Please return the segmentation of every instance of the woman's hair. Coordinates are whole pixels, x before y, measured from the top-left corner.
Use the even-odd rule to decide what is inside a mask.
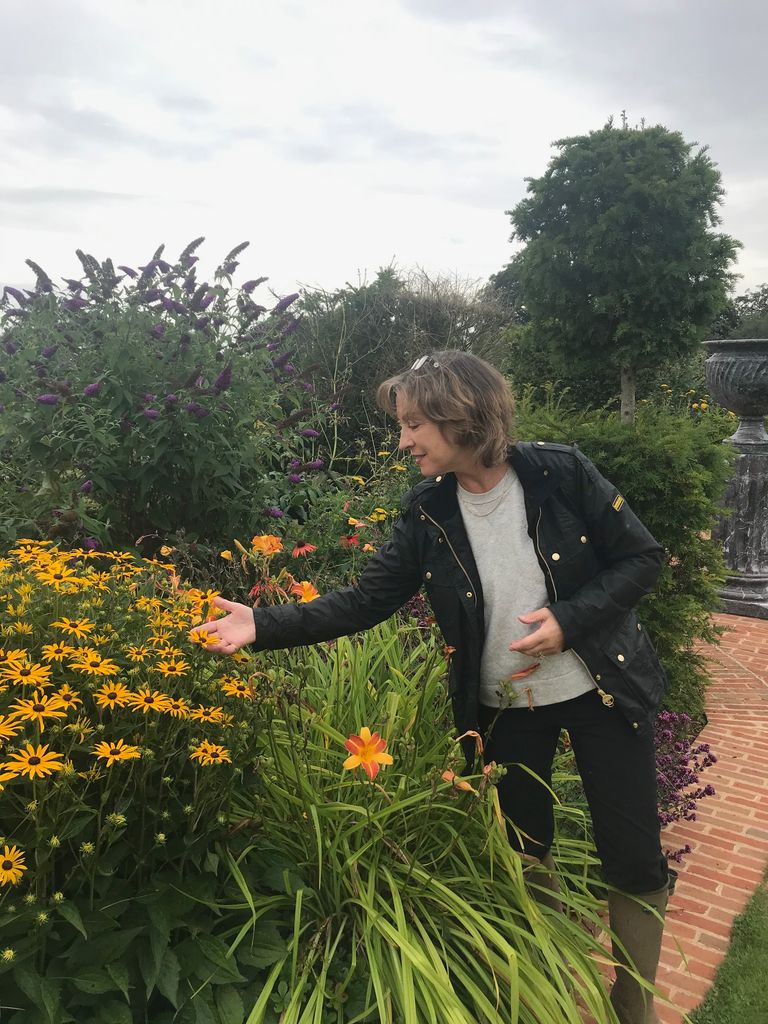
[[[431,354],[416,361],[412,368],[387,379],[377,389],[376,397],[378,405],[389,415],[397,416],[396,402],[399,395],[408,413],[416,412],[438,425],[447,438],[457,445],[472,449],[483,466],[493,466],[503,462],[508,448],[513,439],[514,400],[509,386],[502,374],[479,357],[460,351],[450,350]]]

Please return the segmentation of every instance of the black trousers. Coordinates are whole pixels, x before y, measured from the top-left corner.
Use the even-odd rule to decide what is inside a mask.
[[[508,771],[498,784],[501,809],[520,832],[508,826],[509,841],[516,849],[541,859],[548,851],[554,838],[553,797],[538,779],[551,786],[551,769],[561,728],[568,730],[591,815],[596,845],[605,880],[620,890],[637,894],[655,891],[667,884],[667,863],[661,849],[657,805],[655,750],[652,736],[639,737],[616,708],[606,708],[594,690],[572,700],[528,709],[499,709],[480,706],[480,729],[486,737],[485,760],[505,765]],[[535,779],[522,765],[537,775]]]

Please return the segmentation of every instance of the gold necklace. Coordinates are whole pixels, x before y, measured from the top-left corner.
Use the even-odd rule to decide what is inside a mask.
[[[497,498],[490,503],[491,507],[486,511],[476,511],[473,503],[467,501],[466,497],[459,492],[459,501],[462,511],[467,510],[473,517],[480,518],[485,518],[493,514],[500,506],[502,502],[512,489],[513,479],[509,474],[507,477],[507,485],[498,496]]]

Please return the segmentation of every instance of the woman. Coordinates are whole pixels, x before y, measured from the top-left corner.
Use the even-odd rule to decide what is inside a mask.
[[[498,790],[512,845],[541,861],[551,888],[558,889],[550,851],[554,829],[551,793],[529,771],[548,784],[560,729],[568,729],[591,811],[597,848],[608,884],[611,927],[640,976],[654,982],[668,889],[667,864],[661,850],[657,812],[653,726],[666,678],[633,608],[657,579],[664,553],[615,488],[573,447],[542,442],[510,443],[514,403],[504,378],[489,364],[464,352],[440,352],[417,360],[411,369],[385,381],[378,390],[379,405],[400,420],[400,448],[414,459],[426,479],[410,491],[390,540],[370,559],[358,583],[305,604],[258,608],[216,599],[225,616],[202,626],[216,641],[209,650],[231,653],[248,644],[260,651],[309,644],[366,629],[390,616],[423,586],[452,655],[449,684],[457,730],[481,729],[486,736],[485,759],[509,766]],[[652,999],[630,974],[620,968],[610,998],[623,1024],[657,1022]]]

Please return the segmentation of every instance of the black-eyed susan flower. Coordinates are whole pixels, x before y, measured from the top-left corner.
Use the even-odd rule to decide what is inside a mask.
[[[385,752],[387,744],[385,740],[381,738],[378,732],[371,733],[368,727],[362,727],[359,734],[353,734],[344,743],[345,748],[349,751],[351,756],[344,761],[343,768],[348,769],[356,769],[361,766],[371,780],[375,779],[382,765],[390,765],[394,762],[392,756]]]
[[[37,663],[13,663],[2,670],[3,679],[17,684],[30,685],[42,689],[46,688],[51,685],[51,668]]]
[[[307,580],[295,583],[291,588],[291,592],[299,598],[299,603],[308,603],[320,597],[320,595],[316,588]]]
[[[188,672],[190,665],[182,659],[168,659],[159,661],[156,670],[166,678],[174,676],[183,676]]]
[[[41,778],[63,769],[64,765],[62,759],[63,755],[48,750],[48,745],[41,745],[35,746],[29,744],[17,752],[0,767],[16,776],[21,775],[27,775],[30,779]]]
[[[24,649],[13,649],[0,647],[0,668],[19,663],[25,663],[28,659],[28,652]]]
[[[222,763],[231,763],[230,751],[220,745],[213,744],[204,739],[200,744],[193,749],[190,755],[191,759],[198,760],[201,765],[205,766]]]
[[[59,592],[71,592],[76,589],[83,581],[79,579],[75,570],[58,563],[56,563],[43,570],[36,573],[37,580],[46,585],[52,587]]]
[[[126,647],[125,652],[128,659],[134,662],[142,662],[152,653],[152,649],[148,646],[144,645],[141,646],[137,645],[131,644]]]
[[[42,646],[42,656],[45,661],[61,661],[70,656],[76,654],[77,649],[63,642],[57,642]]]
[[[123,684],[119,682],[110,682],[102,685],[94,694],[94,698],[98,706],[109,708],[121,708],[127,705],[135,695],[132,691]]]
[[[172,716],[178,718],[185,718],[189,717],[189,705],[183,699],[174,697],[168,697],[168,702],[165,711]]]
[[[21,879],[23,874],[27,869],[24,859],[24,855],[22,851],[15,846],[9,847],[5,845],[0,856],[0,885],[17,884]]]
[[[52,627],[59,629],[79,639],[83,638],[94,629],[95,624],[84,618],[73,620],[63,617],[51,623]]]
[[[243,680],[230,677],[222,680],[222,689],[226,695],[240,698],[254,700],[254,691],[252,685]]]
[[[20,731],[21,727],[17,718],[15,715],[4,715],[0,714],[0,741],[13,738]]]
[[[44,694],[42,690],[36,690],[32,698],[16,700],[12,706],[12,710],[15,716],[22,720],[35,722],[38,726],[40,732],[44,731],[46,719],[66,718],[66,707],[57,696]]]
[[[105,759],[107,767],[111,767],[115,762],[140,758],[141,753],[138,747],[129,745],[124,743],[123,738],[116,741],[103,741],[97,744],[93,749],[92,754],[99,759]]]
[[[82,700],[78,692],[73,689],[68,683],[64,683],[58,690],[54,691],[53,696],[57,697],[62,703],[63,707],[67,709],[73,708],[82,703]]]
[[[167,695],[159,691],[148,688],[142,688],[132,695],[128,702],[133,710],[141,711],[146,715],[149,711],[166,712],[168,699]]]
[[[200,705],[190,712],[190,717],[196,720],[215,723],[221,723],[224,718],[222,706],[204,706]]]
[[[193,632],[191,631],[187,633],[187,638],[190,643],[195,644],[204,648],[215,645],[218,642],[219,638],[215,636],[211,636],[204,628]]]
[[[25,635],[32,635],[34,631],[33,626],[29,623],[20,620],[16,620],[7,627],[8,632],[12,634]]]
[[[98,652],[91,650],[86,654],[75,657],[70,661],[69,666],[72,670],[86,674],[96,676],[115,676],[120,670],[119,666],[112,660],[107,658],[103,658]]]

